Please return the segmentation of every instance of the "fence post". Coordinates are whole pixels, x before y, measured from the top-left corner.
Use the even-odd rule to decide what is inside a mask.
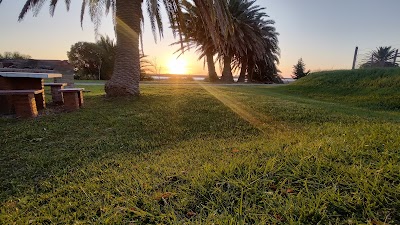
[[[371,62],[370,67],[373,67],[374,59],[373,53],[371,53]]]
[[[358,46],[356,46],[353,60],[352,70],[356,69],[355,68],[356,61],[358,52]]]
[[[393,64],[393,68],[394,67],[396,63],[398,54],[398,50],[397,48],[394,56]]]

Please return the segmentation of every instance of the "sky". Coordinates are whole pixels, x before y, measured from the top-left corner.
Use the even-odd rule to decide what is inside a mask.
[[[291,77],[293,65],[297,63],[298,59],[302,57],[307,69],[313,71],[342,69],[351,69],[355,46],[359,47],[358,63],[367,57],[370,51],[380,46],[391,46],[395,48],[400,48],[400,31],[399,27],[400,15],[400,0],[257,0],[255,4],[265,7],[265,12],[276,22],[275,26],[279,36],[279,43],[281,54],[279,68],[283,77]],[[74,43],[81,41],[95,42],[94,28],[87,13],[82,28],[80,22],[80,11],[81,1],[72,1],[71,8],[68,13],[63,1],[59,1],[54,17],[49,16],[48,0],[36,18],[30,12],[21,23],[16,20],[25,0],[3,0],[0,9],[0,53],[7,51],[17,51],[31,56],[36,59],[67,59],[67,52]],[[186,53],[177,60],[178,55],[174,53],[178,47],[169,45],[176,41],[168,27],[168,23],[164,15],[164,38],[155,42],[151,31],[150,24],[145,14],[144,44],[144,51],[150,61],[155,62],[161,69],[161,73],[182,72],[182,65],[187,72],[193,74],[207,74],[203,59],[198,61],[198,55],[194,52]],[[103,17],[100,33],[114,38],[114,30],[111,15]]]

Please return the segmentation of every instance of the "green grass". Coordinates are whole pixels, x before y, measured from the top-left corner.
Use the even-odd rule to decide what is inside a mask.
[[[101,86],[84,86],[92,91],[85,94],[85,109],[72,113],[52,114],[29,120],[0,119],[1,148],[0,155],[0,224],[100,223],[109,224],[248,224],[368,224],[378,223],[400,224],[400,190],[400,112],[392,109],[375,111],[373,107],[359,107],[351,101],[341,102],[320,96],[308,98],[309,93],[295,91],[300,82],[294,85],[278,87],[256,86],[242,86],[148,85],[142,86],[142,97],[133,99],[106,99]]]
[[[284,91],[303,95],[317,99],[345,103],[356,106],[379,110],[400,110],[400,97],[399,93],[400,81],[400,68],[391,68],[385,69],[379,68],[377,69],[365,69],[341,71],[327,71],[314,73],[304,78],[300,79]]]
[[[103,80],[74,80],[74,83],[83,83],[98,84],[105,84],[105,81]]]

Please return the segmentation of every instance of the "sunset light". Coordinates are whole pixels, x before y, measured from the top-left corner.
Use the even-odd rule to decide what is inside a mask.
[[[284,1],[248,0],[109,0],[58,0],[0,0],[1,33],[0,38],[0,210],[0,224],[56,223],[61,224],[211,224],[341,224],[400,225],[400,36],[399,21],[400,0]]]
[[[181,58],[171,58],[168,63],[168,73],[173,74],[187,74],[188,72],[187,66],[187,62],[185,59]]]

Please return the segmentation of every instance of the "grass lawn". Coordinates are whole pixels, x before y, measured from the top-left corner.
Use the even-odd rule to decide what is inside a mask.
[[[172,84],[168,85],[142,85],[142,97],[135,99],[104,99],[102,86],[84,86],[93,92],[85,93],[85,108],[76,112],[48,115],[31,120],[0,119],[0,201],[0,224],[89,224],[200,224],[368,224],[400,224],[400,111],[389,108],[384,110],[368,105],[368,98],[360,98],[358,104],[321,97],[315,98],[306,93],[296,92],[291,85],[278,87],[258,86],[213,86]]]

